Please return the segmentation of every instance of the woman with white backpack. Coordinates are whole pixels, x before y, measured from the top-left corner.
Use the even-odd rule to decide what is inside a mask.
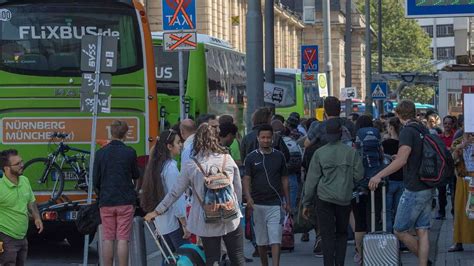
[[[197,130],[193,144],[192,158],[183,165],[176,184],[166,196],[158,205],[153,212],[149,212],[144,219],[149,221],[160,215],[164,214],[183,193],[190,186],[193,190],[191,211],[188,218],[187,229],[192,233],[200,237],[202,241],[207,265],[213,265],[220,262],[221,256],[221,239],[225,243],[229,258],[232,265],[240,266],[246,264],[243,252],[243,230],[240,224],[241,215],[239,205],[242,198],[242,191],[241,180],[238,167],[225,148],[219,145],[219,141],[217,128],[204,122]]]

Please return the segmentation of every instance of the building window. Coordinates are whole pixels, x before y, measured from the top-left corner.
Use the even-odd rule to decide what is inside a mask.
[[[431,59],[434,59],[434,48],[430,48],[430,51]]]
[[[453,24],[447,24],[445,25],[437,25],[436,29],[437,35],[437,37],[453,37],[454,35],[454,33]]]
[[[437,59],[441,60],[442,59],[453,59],[455,58],[454,53],[454,47],[438,47],[437,50]]]
[[[433,38],[433,26],[431,25],[429,26],[423,26],[421,27],[426,33],[430,38]]]

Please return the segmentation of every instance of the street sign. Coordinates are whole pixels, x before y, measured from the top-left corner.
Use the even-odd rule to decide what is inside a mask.
[[[81,48],[81,71],[86,72],[96,72],[97,53],[98,49],[97,45],[98,41],[98,36],[87,35],[82,37]],[[117,37],[102,36],[101,57],[101,66],[100,71],[102,72],[111,73],[116,72],[117,66],[117,49],[118,41]]]
[[[394,108],[393,102],[391,101],[385,101],[384,104],[384,111],[387,113],[389,113],[393,112]]]
[[[316,45],[308,45],[306,46],[301,46],[301,70],[304,76],[305,73],[318,72],[318,46]]]
[[[196,5],[195,0],[162,0],[162,6],[163,28],[164,31],[189,30],[196,29]]]
[[[372,99],[386,99],[387,97],[387,83],[383,82],[375,82],[371,83],[371,91]]]
[[[83,112],[87,112],[92,113],[94,108],[94,94],[92,93],[81,93],[80,96],[80,111]],[[111,107],[111,95],[103,95],[99,94],[98,97],[98,107],[97,109],[98,113],[110,113]]]
[[[343,101],[347,99],[353,99],[357,98],[357,92],[356,87],[348,87],[344,88],[341,88],[340,93],[340,97],[339,97],[341,101]]]
[[[83,73],[82,76],[82,80],[81,84],[80,93],[93,93],[95,86],[95,80],[96,76],[95,73]],[[109,95],[111,92],[111,82],[112,76],[113,75],[104,73],[105,74],[100,74],[99,89],[99,95]]]
[[[467,17],[474,15],[474,2],[470,0],[406,0],[406,17],[411,18],[430,17],[428,18],[441,17],[454,17],[458,16]]]
[[[319,95],[321,97],[325,97],[329,96],[328,91],[327,81],[326,74],[324,73],[319,73],[318,76]]]
[[[164,51],[172,52],[173,51],[188,51],[197,49],[197,34],[195,31],[187,32],[178,31],[176,32],[164,32],[163,38],[164,42]]]
[[[308,82],[316,82],[317,77],[317,73],[314,73],[311,72],[307,73],[302,73],[302,76],[303,82],[307,83]]]
[[[265,82],[264,85],[264,102],[269,103],[271,103],[277,105],[285,105],[286,95],[287,88],[273,83]]]

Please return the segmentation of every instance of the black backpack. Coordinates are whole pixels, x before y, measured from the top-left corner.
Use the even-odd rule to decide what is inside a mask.
[[[408,125],[419,132],[423,139],[422,144],[422,152],[420,166],[418,172],[421,181],[429,187],[437,187],[446,185],[451,178],[455,175],[454,170],[454,161],[451,154],[444,143],[437,134],[430,134],[420,128],[421,126],[416,123],[413,123]]]
[[[90,235],[95,233],[99,224],[101,224],[101,220],[100,216],[99,207],[97,203],[93,203],[93,204],[81,206],[79,211],[77,215],[77,218],[75,222],[77,227],[78,232],[85,235],[89,234]]]

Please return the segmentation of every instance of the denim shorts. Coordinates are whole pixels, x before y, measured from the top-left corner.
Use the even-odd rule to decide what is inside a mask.
[[[413,192],[405,189],[400,199],[396,215],[394,224],[393,229],[398,232],[405,232],[413,228],[418,229],[430,229],[432,202],[433,194],[431,189]]]

